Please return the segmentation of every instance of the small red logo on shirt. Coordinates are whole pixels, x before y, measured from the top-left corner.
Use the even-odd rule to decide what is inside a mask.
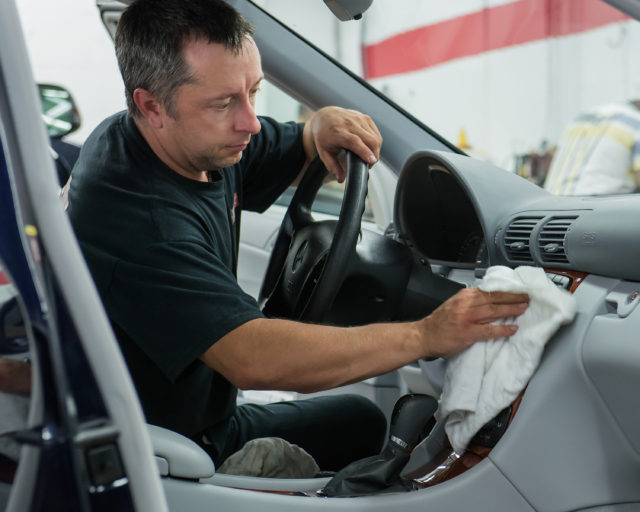
[[[235,223],[236,216],[235,215],[235,211],[236,209],[239,205],[239,201],[238,196],[236,192],[234,192],[234,195],[233,206],[230,212],[231,219],[232,223]]]

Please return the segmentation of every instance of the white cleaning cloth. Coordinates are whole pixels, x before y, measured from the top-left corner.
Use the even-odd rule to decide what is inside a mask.
[[[575,317],[576,305],[574,297],[567,291],[558,287],[547,278],[543,269],[524,266],[513,269],[502,266],[495,266],[488,269],[478,288],[486,291],[503,291],[527,293],[530,297],[530,304],[526,311],[516,319],[503,320],[499,323],[515,323],[520,327],[514,336],[476,343],[449,359],[436,419],[445,421],[445,429],[453,449],[461,454],[472,438],[484,425],[512,402],[526,385],[539,363],[545,344],[561,325],[569,323]]]

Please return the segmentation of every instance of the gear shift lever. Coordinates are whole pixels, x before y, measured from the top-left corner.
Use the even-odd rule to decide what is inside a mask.
[[[438,404],[435,398],[425,395],[412,394],[403,396],[396,402],[391,418],[389,440],[381,454],[365,458],[351,463],[336,474],[319,493],[326,496],[354,496],[372,494],[386,490],[399,491],[405,491],[410,489],[411,485],[400,478],[400,473],[408,461],[411,452],[419,440],[423,430],[436,411]]]
[[[395,404],[390,423],[390,427],[389,442],[395,444],[401,449],[410,453],[420,439],[420,435],[427,423],[433,416],[437,409],[438,403],[436,399],[428,395],[412,394],[402,396]]]

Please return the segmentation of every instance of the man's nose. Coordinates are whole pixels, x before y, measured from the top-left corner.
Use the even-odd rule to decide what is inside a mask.
[[[248,99],[243,104],[238,113],[236,119],[236,130],[250,133],[251,135],[256,134],[260,131],[261,127],[260,123],[255,113],[254,107]]]

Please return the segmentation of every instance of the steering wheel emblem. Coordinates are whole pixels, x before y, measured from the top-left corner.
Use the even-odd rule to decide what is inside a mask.
[[[292,265],[292,272],[296,272],[296,271],[300,265],[304,258],[308,247],[308,240],[305,240],[298,250],[294,258]]]

